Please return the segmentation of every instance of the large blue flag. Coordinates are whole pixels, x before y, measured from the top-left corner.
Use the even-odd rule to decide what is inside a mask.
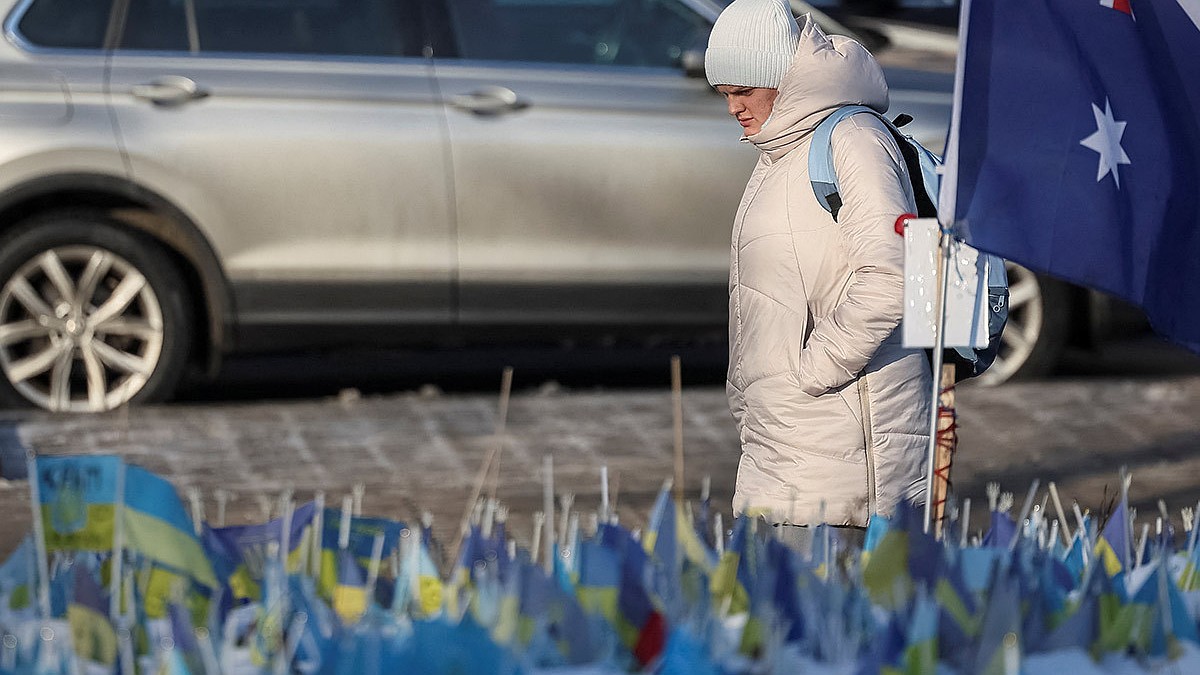
[[[1157,331],[1200,351],[1200,132],[1200,2],[1193,0],[971,0],[964,47],[958,121],[948,144],[948,188],[957,167],[957,185],[943,194],[942,217],[953,213],[971,244],[1040,271],[1115,294],[1143,306]]]

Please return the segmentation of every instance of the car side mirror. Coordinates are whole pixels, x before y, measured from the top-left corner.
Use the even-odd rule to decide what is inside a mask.
[[[703,78],[705,75],[705,50],[702,48],[691,48],[681,53],[679,64],[687,77],[694,78]]]

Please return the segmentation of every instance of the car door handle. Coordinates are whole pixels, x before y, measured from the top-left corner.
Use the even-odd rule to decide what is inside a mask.
[[[132,95],[136,98],[146,100],[161,106],[175,106],[205,98],[209,95],[208,91],[189,78],[180,76],[166,76],[147,83],[134,86],[131,91]]]
[[[529,107],[530,103],[508,88],[495,86],[489,86],[467,94],[458,95],[451,98],[450,103],[453,107],[480,115],[489,116],[518,111]]]

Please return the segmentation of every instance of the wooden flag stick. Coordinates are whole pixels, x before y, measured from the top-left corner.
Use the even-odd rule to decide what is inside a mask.
[[[560,496],[560,506],[561,510],[559,526],[556,531],[562,542],[561,548],[570,548],[567,541],[570,525],[570,516],[574,501],[574,493],[566,492]]]
[[[1040,479],[1034,479],[1032,482],[1016,522],[1018,528],[1009,545],[1010,554],[1015,549],[1024,532],[1024,519],[1029,516],[1040,484]]]
[[[513,379],[513,368],[511,366],[503,368],[501,390],[498,409],[497,423],[495,431],[495,458],[489,483],[488,496],[489,500],[495,500],[498,488],[500,469],[500,463],[504,446],[504,437],[506,430],[507,418]]]
[[[1198,503],[1196,508],[1192,509],[1190,515],[1191,526],[1187,552],[1189,559],[1195,550],[1197,534],[1200,533],[1200,503]]]
[[[966,498],[963,503],[962,512],[961,525],[960,548],[966,548],[968,543],[969,529],[970,524],[971,508],[972,503],[970,498]]]
[[[499,505],[494,498],[486,499],[482,519],[482,534],[485,539],[490,538],[492,533],[495,520],[496,513]]]
[[[617,515],[618,498],[620,493],[620,471],[613,472],[611,495],[609,517],[612,518]]]
[[[723,517],[722,513],[718,511],[714,516],[714,541],[717,554],[720,555],[724,553],[725,545],[725,536],[723,522]]]
[[[1061,526],[1060,529],[1064,544],[1069,547],[1071,544],[1072,534],[1068,520],[1062,505],[1058,490],[1055,482],[1051,481],[1048,486],[1051,497],[1055,507],[1057,516]]]
[[[352,486],[352,515],[356,517],[361,517],[366,487],[365,482],[359,481]]]
[[[1121,484],[1121,503],[1125,505],[1126,509],[1126,514],[1123,525],[1125,536],[1125,550],[1117,553],[1121,556],[1122,563],[1125,568],[1129,567],[1132,557],[1130,548],[1133,544],[1134,535],[1133,531],[1132,518],[1129,513],[1128,508],[1128,495],[1132,477],[1126,466],[1120,466],[1119,473]]]
[[[953,457],[957,442],[957,435],[955,431],[955,366],[951,364],[943,364],[939,400],[934,404],[938,407],[936,450],[934,458],[934,477],[932,501],[934,508],[933,516],[935,537],[941,538],[945,513],[945,508],[950,486],[950,475]]]
[[[1149,530],[1149,523],[1143,523],[1142,526],[1140,535],[1135,545],[1136,546],[1134,567],[1140,567],[1143,562],[1143,553],[1148,536]]]
[[[543,534],[542,534],[546,518],[543,511],[538,511],[533,514],[533,530],[530,547],[530,558],[535,564],[540,556]]]
[[[507,367],[503,370],[499,412],[497,422],[496,441],[489,450],[473,484],[472,491],[466,503],[463,515],[460,521],[459,533],[455,542],[452,555],[449,559],[452,565],[457,560],[463,539],[470,525],[471,516],[487,481],[490,475],[493,464],[497,462],[498,455],[502,446],[502,439],[505,427],[512,380],[512,367]],[[495,499],[495,485],[490,492],[490,498]]]
[[[675,501],[682,504],[684,493],[684,462],[683,429],[682,393],[681,374],[681,363],[679,355],[673,355],[671,359],[671,369],[674,421],[674,429]]]
[[[342,507],[340,518],[338,545],[339,550],[344,550],[348,548],[350,539],[353,509],[353,497],[348,495],[343,498]]]
[[[552,455],[546,454],[543,458],[543,512],[545,516],[545,521],[543,533],[543,549],[542,553],[545,572],[549,575],[553,573],[554,566],[556,538],[554,517],[555,513],[554,498],[553,463]]]
[[[609,499],[609,491],[608,468],[606,464],[601,466],[600,473],[601,504],[599,516],[600,522],[607,523],[610,506]]]
[[[187,490],[187,495],[191,510],[191,514],[194,532],[197,537],[201,535],[205,519],[202,492],[198,486],[190,486]]]
[[[214,497],[217,504],[217,527],[226,527],[226,513],[227,505],[232,493],[222,488],[217,488],[214,492]]]
[[[325,511],[325,491],[318,490],[314,497],[315,505],[309,555],[310,569],[309,573],[317,583],[318,588],[320,587],[322,567],[321,563],[323,534],[325,525],[324,521]]]
[[[368,567],[368,575],[366,580],[367,598],[374,598],[375,591],[379,575],[381,565],[384,542],[384,535],[381,533],[375,535],[373,542],[370,563]]]

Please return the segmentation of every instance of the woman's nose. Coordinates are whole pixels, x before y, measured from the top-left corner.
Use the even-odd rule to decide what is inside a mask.
[[[739,112],[743,110],[744,106],[738,101],[731,97],[728,100],[728,111],[731,116],[737,116]]]

